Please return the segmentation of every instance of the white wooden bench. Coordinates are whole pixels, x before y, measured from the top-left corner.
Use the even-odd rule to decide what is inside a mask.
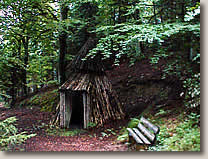
[[[153,124],[143,117],[141,117],[140,121],[141,121],[137,126],[137,128],[127,128],[127,129],[129,133],[129,138],[133,138],[136,142],[137,144],[142,145],[153,145],[155,143],[157,135],[158,134],[160,130],[158,126],[153,125]]]

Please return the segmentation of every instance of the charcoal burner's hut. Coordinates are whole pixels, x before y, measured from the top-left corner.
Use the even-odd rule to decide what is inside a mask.
[[[112,88],[112,86],[105,74],[101,59],[97,56],[86,60],[82,60],[87,54],[89,50],[93,47],[95,42],[90,38],[81,49],[75,59],[71,62],[70,67],[69,79],[60,87],[60,126],[63,128],[69,128],[75,125],[86,129],[89,125],[89,123],[93,123],[97,125],[101,125],[110,120],[120,119],[124,116],[121,105],[115,92]]]

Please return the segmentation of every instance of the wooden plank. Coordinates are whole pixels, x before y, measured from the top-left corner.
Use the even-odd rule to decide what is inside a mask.
[[[64,93],[63,97],[64,95],[63,102],[63,128],[66,128],[65,124],[66,126],[65,122],[66,116],[65,110],[66,112],[65,107],[66,109],[65,101],[66,97],[66,93]]]
[[[144,144],[151,145],[151,142],[140,132],[137,128],[133,128],[133,129],[135,132],[144,143]]]
[[[143,142],[131,128],[127,128],[127,129],[129,132],[130,136],[132,136],[138,144],[145,144]]]
[[[90,119],[90,96],[88,92],[87,94],[87,103],[86,108],[87,106],[86,119],[86,125],[88,126]]]
[[[70,109],[69,116],[69,125],[71,120],[73,108],[72,105],[72,96],[73,95],[69,94],[69,111]]]
[[[148,138],[151,142],[152,144],[155,140],[155,135],[153,134],[145,127],[140,123],[138,125],[139,130],[147,137],[148,137]]]
[[[60,127],[63,128],[64,126],[64,107],[65,93],[64,92],[60,92]]]
[[[159,127],[158,127],[154,125],[146,119],[143,117],[141,117],[141,122],[150,129],[154,131],[155,134],[159,133]]]
[[[83,92],[83,105],[84,109],[83,107],[84,111],[84,128],[87,128],[87,103],[86,94],[87,93]]]
[[[69,128],[70,120],[71,120],[72,108],[72,100],[71,102],[72,99],[70,94],[68,93],[66,93],[65,96],[65,127],[68,128]]]

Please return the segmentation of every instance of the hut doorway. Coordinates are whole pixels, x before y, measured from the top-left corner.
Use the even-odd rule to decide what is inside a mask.
[[[72,103],[71,101],[72,107],[71,106],[72,110],[71,109],[72,113],[71,118],[69,125],[70,128],[83,128],[84,126],[84,111],[83,98],[83,94],[79,93],[76,93],[71,96]]]
[[[89,103],[89,97],[87,93],[86,92],[76,91],[68,91],[64,92],[60,92],[60,126],[63,128],[87,128],[87,127],[89,120],[89,110],[90,112]]]

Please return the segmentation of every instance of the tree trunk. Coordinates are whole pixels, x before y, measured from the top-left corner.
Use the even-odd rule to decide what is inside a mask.
[[[170,18],[171,22],[175,22],[176,20],[176,13],[175,15],[176,12],[175,3],[176,2],[172,1],[170,3],[170,14],[171,20]]]
[[[125,14],[127,13],[126,9],[126,5],[128,5],[124,2],[126,1],[120,0],[117,2],[119,6],[118,7],[118,22],[119,24],[122,23],[126,22],[126,18]]]
[[[153,3],[153,8],[154,16],[155,24],[158,24],[157,19],[156,10],[156,6],[154,2]]]
[[[58,70],[59,74],[59,80],[61,86],[65,81],[66,77],[65,76],[65,56],[67,52],[67,35],[66,31],[62,30],[61,29],[59,36],[59,46],[60,44],[59,53],[59,69],[58,67],[59,71]],[[60,6],[61,14],[61,21],[65,20],[66,18],[67,20],[68,7],[63,4]]]
[[[14,66],[11,71],[11,84],[12,82],[10,90],[11,100],[10,107],[13,108],[14,108],[15,103],[16,99],[16,87],[15,89],[16,81],[16,70]]]
[[[25,67],[23,71],[23,77],[22,79],[23,83],[23,94],[26,96],[28,92],[27,87],[27,69],[29,57],[29,52],[28,48],[29,44],[29,37],[26,37],[22,39],[23,43],[24,51],[24,65]]]
[[[181,6],[181,13],[180,18],[182,22],[184,22],[185,12],[185,5],[184,0],[183,0]]]

